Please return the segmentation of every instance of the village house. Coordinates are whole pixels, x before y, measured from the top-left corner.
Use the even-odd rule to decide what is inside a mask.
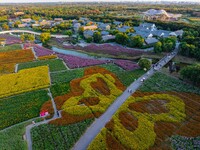
[[[115,38],[115,36],[113,35],[106,35],[102,36],[102,41],[105,41],[103,42],[110,40],[114,40]]]
[[[78,31],[81,26],[81,24],[79,23],[75,23],[73,26],[74,31],[77,32],[78,32]]]
[[[125,31],[126,33],[129,28],[130,30],[130,27],[128,26],[123,26],[116,29],[120,31],[119,32],[125,33]]]
[[[57,22],[63,22],[63,18],[54,18],[54,21]]]
[[[24,15],[24,12],[15,12],[14,15],[17,16]]]
[[[20,24],[19,23],[18,28],[23,28],[28,26],[29,25],[25,23],[24,24]]]
[[[89,38],[93,37],[94,31],[90,30],[87,30],[83,32],[83,34],[86,39]]]
[[[39,22],[40,26],[51,26],[51,21],[50,21],[43,20]]]
[[[118,27],[122,25],[123,23],[119,21],[115,21],[112,23]]]
[[[98,28],[102,30],[110,30],[110,26],[111,25],[102,23],[98,25]]]
[[[148,38],[146,38],[145,41],[146,44],[149,45],[157,43],[159,40],[155,39],[157,38],[150,37]]]
[[[35,27],[39,27],[41,25],[39,24],[33,24],[30,26]]]
[[[107,31],[101,31],[101,34],[102,36],[109,35],[109,32]]]
[[[21,22],[24,23],[31,23],[32,19],[30,18],[26,18],[28,19],[21,19]]]
[[[97,29],[97,26],[96,25],[92,25],[90,26],[83,26],[83,30],[93,30]]]

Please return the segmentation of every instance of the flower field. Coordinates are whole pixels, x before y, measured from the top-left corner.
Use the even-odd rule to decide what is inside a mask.
[[[200,112],[199,114],[200,106],[200,101],[199,89],[183,82],[165,75],[161,73],[157,73],[146,81],[139,91],[135,92],[118,110],[111,120],[106,125],[93,141],[87,149],[118,149],[116,148],[125,149],[177,149],[181,148],[194,149],[198,149],[200,130],[199,131]]]
[[[47,66],[40,66],[42,67],[38,67],[29,69],[22,70],[17,73],[16,73],[5,75],[0,76],[0,81],[1,85],[0,92],[0,98],[9,96],[13,95],[30,91],[48,87],[50,85],[50,81],[48,71],[49,70]]]
[[[88,119],[81,122],[75,124],[64,126],[57,126],[49,124],[43,125],[37,126],[39,127],[34,127],[31,131],[32,138],[33,144],[33,150],[50,149],[55,149],[64,150],[72,148],[72,147],[80,137],[85,131],[89,125],[93,122],[93,119]]]
[[[129,70],[127,71],[131,70],[134,70],[139,68],[139,65],[135,63],[131,62],[133,61],[125,60],[114,60],[114,62],[112,62],[125,70]]]
[[[13,36],[8,35],[6,34],[2,34],[1,33],[0,38],[5,38],[6,40],[6,45],[16,44],[21,43],[23,42],[20,40],[20,38]]]
[[[10,73],[14,72],[15,63],[16,64],[22,62],[26,62],[31,61],[35,59],[33,54],[31,50],[13,50],[15,51],[4,52],[0,52],[0,74]]]
[[[57,55],[49,55],[45,56],[41,56],[37,58],[40,60],[44,60],[53,59],[57,58]]]
[[[49,60],[43,60],[30,62],[22,63],[18,64],[18,70],[26,69],[35,67],[48,65],[50,70],[50,72],[60,71],[62,70],[66,70],[66,69],[65,65],[64,65],[62,60],[58,59],[51,59]]]
[[[46,48],[36,44],[26,43],[24,45],[24,49],[26,49],[32,47],[33,47],[33,48],[35,52],[37,57],[45,56],[49,55],[53,55],[54,53],[54,52]]]
[[[67,65],[70,69],[79,68],[91,66],[103,64],[104,64],[107,62],[104,60],[88,59],[74,56],[70,55],[66,55],[57,53],[57,56],[62,59],[63,59],[63,60]]]
[[[122,91],[125,87],[123,85],[115,75],[109,71],[103,68],[97,67],[92,67],[84,70],[84,76],[81,78],[73,80],[70,82],[71,92],[62,96],[58,96],[54,99],[58,110],[63,110],[62,114],[62,118],[49,122],[52,124],[60,125],[64,125],[78,122],[87,119],[97,117],[99,117],[109,106],[122,92]]]
[[[39,117],[40,109],[45,102],[50,99],[48,95],[46,90],[41,90],[39,91],[35,91],[18,95],[14,97],[5,98],[0,100],[0,107],[1,105],[0,114],[0,130],[10,126],[27,120],[35,117]]]
[[[138,92],[132,96],[124,103],[113,117],[111,121],[107,123],[105,127],[93,141],[87,149],[95,149],[92,145],[98,145],[99,149],[115,149],[117,145],[123,149],[171,149],[170,140],[171,135],[180,135],[188,137],[195,137],[200,135],[200,132],[198,128],[198,123],[200,120],[200,116],[198,110],[200,108],[199,95],[184,93],[169,92],[165,93],[144,93]]]
[[[24,46],[25,49],[32,47],[33,47],[37,57],[38,57],[39,60],[48,59],[50,59],[58,57],[62,59],[67,65],[70,69],[79,68],[85,67],[98,65],[103,64],[111,63],[109,60],[109,62],[105,60],[90,59],[78,57],[76,56],[68,55],[55,52],[52,51],[48,49],[38,45],[29,43],[25,43]],[[118,59],[120,60],[114,60],[113,63],[119,66],[125,70],[131,70],[138,69],[139,67],[137,64],[131,61],[127,60],[122,60]]]
[[[114,56],[121,56],[119,57],[124,56],[133,57],[142,55],[145,52],[140,51],[130,48],[126,48],[118,45],[108,44],[98,44],[100,45],[94,44],[90,44],[84,47],[70,45],[68,46],[62,46],[67,49],[83,50],[87,52],[102,54],[106,54]]]

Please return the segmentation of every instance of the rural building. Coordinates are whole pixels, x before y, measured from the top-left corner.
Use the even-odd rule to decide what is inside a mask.
[[[143,12],[143,18],[146,20],[159,20],[164,21],[168,21],[172,20],[171,21],[177,20],[183,15],[181,14],[176,14],[168,13],[164,10],[163,10],[150,9],[150,10],[145,11],[147,12]]]
[[[93,25],[89,26],[83,26],[83,29],[86,30],[93,30],[97,29],[97,26],[96,25]]]

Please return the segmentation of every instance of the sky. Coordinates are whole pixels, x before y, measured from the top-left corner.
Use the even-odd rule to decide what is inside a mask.
[[[42,2],[57,2],[61,1],[70,2],[78,2],[76,1],[80,2],[84,2],[88,1],[89,2],[100,1],[104,1],[108,2],[109,1],[114,2],[118,2],[122,1],[120,2],[127,1],[140,1],[138,2],[143,1],[143,2],[147,1],[145,2],[154,1],[170,1],[174,2],[174,0],[0,0],[0,3],[27,3]],[[200,0],[176,0],[177,2],[179,1],[183,1],[192,2],[190,1],[195,2],[199,2]]]

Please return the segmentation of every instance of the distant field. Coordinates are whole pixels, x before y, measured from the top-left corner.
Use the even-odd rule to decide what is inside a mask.
[[[200,20],[200,18],[196,17],[193,18],[192,16],[191,18],[187,18],[191,21],[194,21],[199,22]]]

